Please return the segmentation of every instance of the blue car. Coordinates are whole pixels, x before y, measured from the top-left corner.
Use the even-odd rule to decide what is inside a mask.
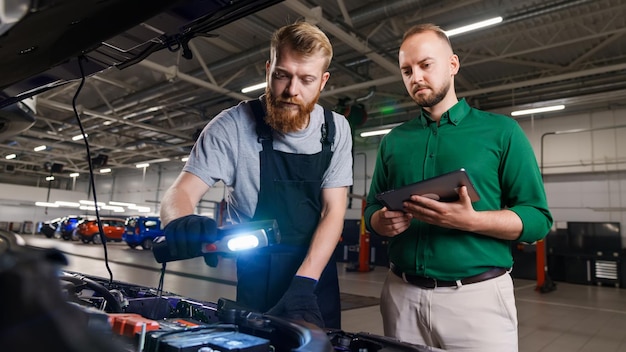
[[[61,237],[65,240],[77,240],[76,233],[75,231],[79,222],[85,218],[82,216],[70,215],[63,218],[60,224],[60,231]]]
[[[145,250],[152,250],[152,243],[154,238],[163,234],[163,230],[161,228],[161,222],[159,217],[153,216],[135,216],[126,218],[125,226],[126,228],[122,239],[127,243],[130,248],[135,248],[140,245]]]

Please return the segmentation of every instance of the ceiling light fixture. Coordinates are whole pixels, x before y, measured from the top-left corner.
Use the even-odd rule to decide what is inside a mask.
[[[380,135],[384,135],[390,132],[392,130],[390,129],[380,129],[382,130],[378,130],[362,132],[360,134],[361,137],[368,137]]]
[[[73,141],[77,141],[87,137],[89,136],[86,134],[81,134],[79,135],[73,136],[72,139]]]
[[[8,154],[10,155],[6,155],[5,158],[9,160],[14,159],[18,156],[15,154]]]
[[[388,133],[395,127],[399,125],[400,125],[400,123],[397,123],[388,125],[380,126],[378,127],[380,128],[373,130],[369,130],[361,132],[360,132],[359,136],[364,138],[366,137],[370,137],[375,136],[384,135]]]
[[[187,162],[189,158],[190,157],[182,157],[181,160],[183,162]]]
[[[112,205],[122,206],[128,207],[132,207],[137,205],[133,203],[121,202],[113,201],[109,201],[109,204]]]
[[[149,207],[135,207],[135,210],[140,213],[149,213],[151,210],[151,208]]]
[[[160,110],[165,107],[162,105],[160,106],[156,106],[147,108],[141,111],[136,112],[123,116],[122,119],[128,119],[136,117],[141,115],[150,113],[155,112]]]
[[[266,81],[261,83],[257,84],[246,87],[241,90],[242,93],[247,93],[253,91],[254,91],[265,88],[267,85]]]
[[[468,25],[453,29],[445,31],[446,35],[450,37],[464,33],[482,28],[496,24],[501,23],[504,19],[501,17],[490,18],[490,19],[478,22]]]
[[[94,201],[90,200],[79,200],[80,205],[81,204],[90,205],[95,206]],[[107,203],[101,202],[97,202],[98,207],[99,206],[102,206],[106,204]]]
[[[54,203],[46,202],[35,202],[35,205],[41,207],[52,207],[56,208],[60,206],[59,205]]]
[[[38,146],[33,149],[33,150],[37,152],[46,150],[47,148],[47,146],[43,145],[39,146]]]
[[[81,174],[77,173],[71,173],[70,172],[69,177],[75,178],[79,176]]]
[[[556,106],[551,106],[535,108],[522,110],[519,110],[511,112],[511,116],[519,116],[524,115],[535,114],[544,112],[548,112],[562,110],[566,107],[563,105],[554,105]]]
[[[110,210],[116,212],[123,212],[125,211],[123,207],[119,206],[106,205],[101,207],[104,210]]]
[[[76,202],[62,201],[56,201],[55,204],[62,207],[80,207],[80,203]]]
[[[170,158],[161,158],[157,159],[154,159],[145,161],[142,163],[149,163],[147,164],[158,163],[170,161]]]
[[[138,168],[146,168],[150,166],[150,164],[148,163],[140,163],[135,165],[137,169]]]
[[[49,176],[44,179],[47,181],[52,181],[54,180],[54,176]]]
[[[111,169],[109,168],[103,168],[105,169],[101,169],[100,172],[100,173],[104,174],[106,173],[110,173],[111,171]]]

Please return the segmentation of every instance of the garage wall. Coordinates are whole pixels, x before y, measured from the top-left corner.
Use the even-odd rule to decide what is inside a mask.
[[[53,203],[56,199],[61,200],[77,202],[79,200],[86,199],[86,192],[79,192],[54,189],[50,189],[50,194],[48,198],[48,187],[32,187],[7,184],[0,184],[0,222],[12,223],[22,223],[26,221],[32,221],[35,223],[64,216],[77,214],[77,210],[65,208],[47,208],[34,206],[35,202],[50,200]]]
[[[533,145],[538,162],[541,163],[542,153],[544,174],[604,172],[619,170],[626,170],[626,110],[622,109],[571,115],[546,119],[538,118],[521,120],[520,124],[526,132]],[[542,138],[543,140],[543,154],[542,151]]]
[[[538,116],[518,121],[529,137],[539,163],[543,162],[545,186],[550,207],[556,220],[561,223],[569,221],[617,221],[622,223],[622,229],[626,226],[626,110],[620,109],[545,118]],[[112,201],[131,202],[151,206],[154,214],[159,212],[158,203],[166,189],[172,184],[182,169],[182,163],[172,162],[152,165],[143,174],[143,169],[114,170],[112,174],[96,176],[96,187],[99,201]],[[0,200],[0,221],[31,219],[41,221],[75,212],[67,209],[49,209],[46,215],[43,208],[28,205],[46,199],[47,188],[39,188],[0,184],[0,193],[5,200]],[[355,150],[354,169],[354,185],[351,192],[357,196],[363,196],[369,189],[370,179],[373,171],[378,141],[370,139],[366,144],[358,143]],[[85,177],[79,177],[73,191],[52,190],[50,199],[62,198],[71,199],[91,199],[89,185]],[[220,183],[206,194],[198,212],[211,213],[213,208],[224,196],[224,187]],[[347,219],[359,219],[361,212],[361,199],[353,198],[347,213]]]

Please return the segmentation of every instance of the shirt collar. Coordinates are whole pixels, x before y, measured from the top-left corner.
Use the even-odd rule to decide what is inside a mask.
[[[449,122],[456,126],[469,114],[471,108],[468,104],[464,98],[463,98],[456,103],[456,104],[443,114],[441,118],[440,125],[444,124]],[[422,108],[421,107],[421,112],[419,120],[422,126],[426,126],[434,122],[431,118],[429,112]]]

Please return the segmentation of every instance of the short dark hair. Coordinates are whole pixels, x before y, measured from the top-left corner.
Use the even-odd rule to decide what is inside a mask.
[[[287,46],[301,55],[307,57],[315,54],[321,52],[326,59],[326,64],[324,70],[328,69],[333,55],[333,51],[332,46],[326,34],[314,25],[304,21],[300,21],[280,28],[272,35],[270,51],[271,58],[275,57],[279,47]]]

